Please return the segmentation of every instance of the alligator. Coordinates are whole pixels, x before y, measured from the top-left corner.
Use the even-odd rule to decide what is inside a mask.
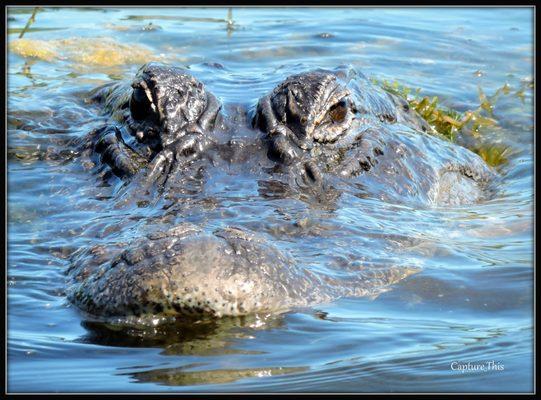
[[[490,184],[495,175],[480,157],[465,148],[440,139],[426,121],[410,108],[405,100],[374,85],[361,73],[346,65],[332,70],[319,69],[290,76],[259,100],[255,107],[226,107],[199,81],[184,69],[151,62],[141,67],[133,80],[108,84],[93,91],[89,99],[100,104],[109,119],[106,124],[90,133],[84,140],[84,152],[94,159],[99,168],[109,170],[135,191],[154,185],[159,189],[153,196],[160,196],[160,189],[181,190],[182,176],[193,177],[195,169],[226,166],[240,172],[251,169],[265,198],[279,191],[279,196],[333,203],[344,191],[385,201],[412,204],[422,207],[459,206],[482,201],[490,195]],[[69,281],[68,298],[81,309],[92,315],[106,317],[158,315],[173,316],[234,316],[286,310],[331,301],[342,296],[375,296],[418,270],[400,265],[390,265],[380,268],[361,267],[343,279],[311,270],[277,248],[268,236],[242,227],[228,226],[210,232],[189,222],[182,222],[167,229],[149,233],[127,245],[99,245],[78,251],[68,272]],[[245,132],[240,140],[235,134],[240,128]]]

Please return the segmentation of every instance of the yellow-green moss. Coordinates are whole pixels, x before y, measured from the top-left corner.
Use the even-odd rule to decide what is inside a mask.
[[[51,61],[56,58],[58,58],[58,53],[55,47],[50,44],[50,42],[42,40],[38,40],[24,39],[15,39],[9,43],[9,50],[23,57],[28,58],[35,58],[47,61]]]
[[[27,39],[23,38],[14,40],[9,43],[9,49],[14,53],[26,58],[34,58],[50,62],[57,59],[68,60],[80,65],[91,66],[91,65],[108,67],[127,64],[142,64],[148,61],[159,59],[150,50],[138,45],[126,45],[109,38],[72,38],[56,40],[41,40]]]

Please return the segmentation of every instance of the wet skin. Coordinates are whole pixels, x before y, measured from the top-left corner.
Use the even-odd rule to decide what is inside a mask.
[[[246,107],[235,107],[236,113],[224,113],[225,108],[203,84],[182,69],[151,63],[143,66],[132,81],[110,84],[95,90],[91,96],[111,117],[108,124],[90,133],[83,147],[104,168],[108,168],[136,191],[140,186],[151,185],[162,188],[185,174],[194,165],[204,168],[220,162],[258,169],[281,185],[281,197],[307,193],[320,202],[334,202],[342,191],[360,187],[363,194],[389,201],[434,206],[475,203],[487,197],[489,184],[495,175],[476,154],[429,134],[431,127],[409,107],[406,101],[381,90],[360,73],[349,67],[340,67],[334,70],[316,70],[290,76],[259,100],[252,115]],[[348,280],[327,279],[299,265],[262,235],[240,228],[227,228],[209,233],[192,224],[181,224],[139,239],[126,248],[98,246],[79,252],[69,272],[68,298],[87,313],[103,316],[150,315],[242,315],[261,312],[278,312],[346,296],[374,295],[416,271],[403,267],[390,266],[382,271],[364,270]],[[223,140],[225,132],[240,130],[251,132],[241,140]]]

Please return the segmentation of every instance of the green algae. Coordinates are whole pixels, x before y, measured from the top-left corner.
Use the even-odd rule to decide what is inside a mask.
[[[494,112],[495,104],[504,96],[514,96],[525,104],[525,90],[533,88],[533,81],[523,81],[517,89],[506,83],[488,96],[479,86],[478,93],[479,104],[476,108],[462,112],[443,105],[437,96],[432,97],[421,94],[421,88],[414,89],[396,81],[378,80],[373,78],[373,82],[389,93],[396,95],[405,99],[411,107],[429,123],[435,131],[431,133],[456,143],[459,134],[473,139],[477,143],[470,148],[481,157],[491,166],[497,166],[507,163],[510,150],[506,145],[481,142],[482,134],[489,129],[497,128],[499,124]]]
[[[91,38],[74,38],[47,40],[29,39],[24,38],[11,41],[8,46],[10,51],[25,58],[42,60],[49,62],[57,60],[67,60],[82,66],[97,66],[108,67],[129,64],[141,64],[153,60],[159,60],[160,57],[153,54],[150,49],[137,45],[128,45],[120,43],[111,38],[101,37],[95,37]]]

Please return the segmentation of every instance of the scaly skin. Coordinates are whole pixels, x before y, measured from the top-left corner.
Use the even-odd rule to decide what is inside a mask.
[[[473,203],[484,199],[484,189],[494,174],[478,156],[466,149],[452,144],[426,133],[432,129],[423,118],[410,108],[405,100],[386,92],[370,83],[368,79],[350,67],[340,67],[335,70],[317,70],[290,76],[281,83],[270,93],[259,100],[253,124],[266,134],[270,157],[287,166],[292,173],[299,175],[305,184],[319,185],[328,175],[354,179],[380,198],[399,201],[406,199],[436,205]]]
[[[206,135],[211,129],[220,110],[221,106],[215,96],[206,91],[203,84],[180,68],[153,63],[149,63],[142,66],[132,81],[107,85],[95,91],[92,96],[93,100],[104,103],[104,109],[113,115],[114,120],[120,122],[121,127],[107,125],[94,132],[91,136],[94,152],[101,154],[101,161],[109,166],[118,177],[132,177],[143,167],[147,168],[150,181],[155,180],[161,175],[166,175],[173,170],[175,163],[186,162],[197,157],[211,143]],[[122,136],[122,126],[136,139],[129,146]]]
[[[286,311],[293,306],[303,306],[332,299],[341,295],[361,295],[376,294],[387,286],[414,272],[406,269],[392,268],[388,269],[385,276],[371,271],[359,272],[357,279],[350,279],[340,285],[323,280],[308,270],[295,264],[294,260],[282,253],[262,237],[238,228],[219,229],[212,234],[205,234],[192,224],[182,224],[166,232],[157,232],[134,242],[125,250],[95,247],[84,253],[69,271],[71,283],[67,298],[88,313],[105,316],[148,315],[189,315],[236,316],[254,313]]]
[[[163,186],[166,179],[182,183],[171,190],[183,190],[185,169],[178,167],[197,159],[197,167],[238,164],[250,169],[261,170],[258,183],[265,192],[264,199],[272,196],[272,190],[282,190],[280,198],[304,192],[322,201],[335,201],[341,191],[355,191],[354,195],[367,195],[390,201],[419,203],[423,206],[456,205],[478,202],[486,196],[486,186],[494,174],[479,157],[466,149],[429,135],[430,126],[401,99],[374,86],[361,74],[346,66],[333,70],[318,70],[290,76],[260,100],[252,122],[261,131],[217,145],[213,138],[213,127],[220,116],[221,105],[197,80],[180,69],[151,63],[142,67],[132,82],[107,85],[94,92],[93,97],[115,121],[91,133],[88,148],[100,158],[102,164],[121,177],[139,176]],[[163,232],[157,232],[136,240],[126,248],[111,244],[93,247],[78,254],[68,273],[70,281],[68,297],[77,306],[91,314],[107,317],[155,315],[194,315],[233,316],[264,312],[276,312],[331,300],[341,296],[360,296],[377,294],[415,271],[401,266],[375,270],[361,268],[354,277],[350,274],[344,279],[317,274],[295,263],[293,259],[280,251],[264,237],[240,228],[226,228],[208,234],[195,226],[184,223]],[[244,115],[229,122],[247,121]],[[141,182],[134,179],[130,183],[136,188]],[[195,180],[193,171],[187,177]]]

